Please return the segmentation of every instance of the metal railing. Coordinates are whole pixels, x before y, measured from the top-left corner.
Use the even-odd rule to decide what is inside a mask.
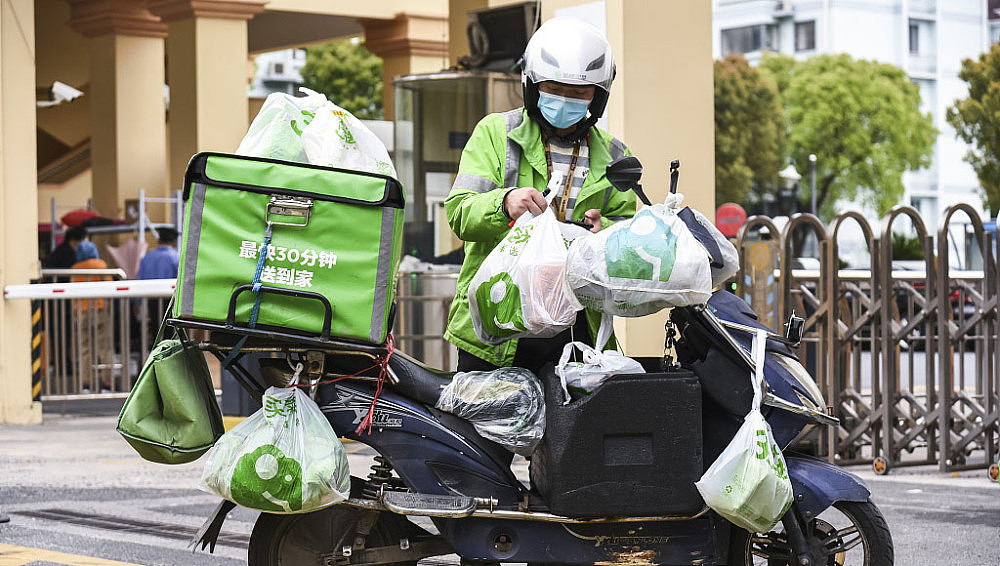
[[[1000,447],[1000,387],[998,315],[998,241],[995,233],[987,233],[974,208],[960,203],[944,211],[935,237],[929,234],[917,210],[904,206],[896,207],[882,220],[877,233],[856,211],[839,215],[826,227],[814,215],[795,215],[780,232],[769,218],[751,217],[736,241],[742,257],[737,293],[749,302],[762,321],[773,327],[793,311],[807,318],[801,353],[841,423],[818,442],[823,456],[840,463],[874,463],[878,472],[901,466],[936,464],[944,471],[986,467],[996,461]],[[953,239],[947,227],[964,215],[971,227],[971,247],[982,260],[982,270],[962,270],[953,267]],[[892,234],[907,219],[923,254],[918,270],[893,265]],[[842,269],[840,247],[846,225],[860,230],[869,259],[867,267]],[[806,240],[805,233],[816,239],[819,269],[796,269],[796,242]]]
[[[33,285],[8,286],[5,290],[5,299],[27,298],[32,300],[41,323],[32,341],[40,346],[33,349],[41,375],[39,398],[44,401],[92,397],[121,397],[129,392],[148,352],[172,291],[172,282],[162,280],[140,281],[124,281],[125,273],[119,269],[43,269],[39,280]]]
[[[875,463],[880,469],[930,463],[945,471],[985,467],[997,460],[1000,447],[1000,326],[998,319],[1000,245],[995,232],[988,234],[974,209],[961,203],[945,210],[936,235],[929,234],[917,210],[900,205],[883,218],[876,232],[858,212],[843,213],[826,226],[811,214],[794,215],[781,230],[767,217],[750,217],[736,239],[742,265],[737,275],[737,293],[751,305],[762,322],[777,330],[792,311],[806,318],[800,355],[816,379],[840,425],[829,428],[816,444],[822,456],[840,463]],[[129,391],[148,350],[173,287],[172,281],[121,281],[120,270],[44,272],[46,281],[74,276],[110,278],[116,282],[74,283],[70,292],[61,284],[8,286],[4,297],[40,300],[42,314],[41,397],[48,400],[83,395],[121,395]],[[454,351],[441,337],[457,274],[434,274],[401,274],[395,329],[397,345],[433,366],[447,368],[454,364]],[[983,266],[976,271],[952,268],[953,238],[946,227],[967,216],[973,247]],[[922,264],[904,269],[893,264],[891,236],[906,221],[922,252]],[[841,244],[848,225],[860,231],[869,264],[846,269],[840,265]],[[796,242],[804,240],[803,234],[816,242],[818,268],[801,265]]]

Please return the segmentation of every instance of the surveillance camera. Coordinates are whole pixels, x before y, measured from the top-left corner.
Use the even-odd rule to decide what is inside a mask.
[[[59,81],[55,81],[50,89],[54,101],[59,102],[69,101],[83,95],[83,92]]]

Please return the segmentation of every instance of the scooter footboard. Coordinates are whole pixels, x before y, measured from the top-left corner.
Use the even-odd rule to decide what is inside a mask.
[[[533,562],[575,564],[715,564],[723,556],[728,529],[725,521],[710,513],[692,520],[582,524],[473,518],[457,519],[434,519],[435,526],[464,561]]]
[[[797,506],[806,520],[812,519],[835,502],[840,501],[865,502],[870,496],[870,491],[857,476],[833,464],[815,458],[790,454],[786,454],[785,459]]]

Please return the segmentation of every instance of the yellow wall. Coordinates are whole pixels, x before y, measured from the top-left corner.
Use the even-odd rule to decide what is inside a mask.
[[[360,2],[356,0],[270,0],[266,6],[269,11],[301,12],[316,14],[338,15],[365,18],[391,19],[402,12],[425,15],[446,15],[448,8],[447,0],[381,0],[365,2]]]
[[[35,74],[33,8],[33,0],[3,0],[0,4],[0,286],[28,283],[37,273],[37,238],[25,236],[34,234],[37,230],[35,145],[34,80]],[[0,423],[36,423],[41,421],[41,404],[32,402],[31,325],[29,301],[4,301],[0,302]]]
[[[91,198],[92,174],[89,169],[60,184],[38,184],[38,200],[39,222],[45,223],[51,221],[51,206],[52,198],[56,199],[57,208],[56,220],[68,211],[78,208],[85,208]]]

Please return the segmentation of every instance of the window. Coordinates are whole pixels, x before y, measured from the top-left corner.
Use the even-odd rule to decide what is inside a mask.
[[[815,49],[815,21],[808,21],[804,22],[795,22],[795,51],[809,51]]]
[[[740,54],[758,51],[777,49],[777,39],[776,26],[772,24],[759,24],[757,25],[747,26],[722,30],[721,35],[722,52],[723,56],[734,54]]]
[[[284,63],[280,62],[273,62],[272,65],[272,74],[279,76],[286,74],[284,68]]]
[[[920,52],[919,45],[919,25],[915,23],[911,22],[909,25],[909,52],[912,54],[917,54]]]

